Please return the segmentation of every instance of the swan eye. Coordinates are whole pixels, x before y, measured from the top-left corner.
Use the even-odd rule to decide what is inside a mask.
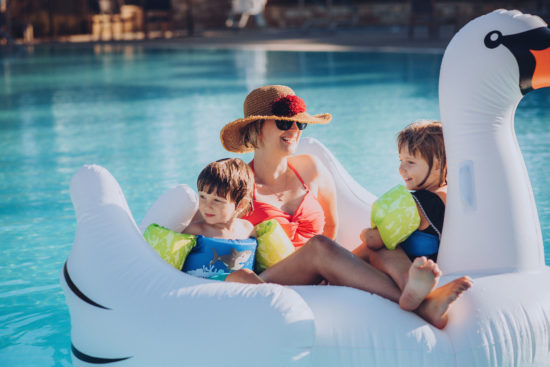
[[[502,33],[499,31],[493,31],[488,33],[485,37],[484,42],[487,48],[493,49],[499,46],[502,42]]]

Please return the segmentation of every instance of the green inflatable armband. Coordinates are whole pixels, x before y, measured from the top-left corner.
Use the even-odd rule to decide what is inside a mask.
[[[176,232],[156,224],[150,224],[144,232],[144,238],[163,259],[180,271],[188,255],[196,244],[196,236],[194,235],[184,234]]]
[[[395,249],[397,245],[409,237],[420,226],[420,216],[414,199],[411,193],[402,185],[398,185],[393,188],[384,194],[373,203],[371,214],[371,228],[377,228],[386,247],[391,250]]]
[[[274,218],[260,223],[253,228],[256,230],[258,246],[256,250],[255,266],[255,270],[259,273],[272,266],[294,252],[294,246],[279,223]]]

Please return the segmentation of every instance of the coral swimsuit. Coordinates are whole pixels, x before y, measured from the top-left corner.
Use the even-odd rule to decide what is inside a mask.
[[[288,167],[294,172],[301,183],[306,193],[299,206],[293,214],[289,214],[270,204],[262,202],[256,200],[255,189],[254,193],[253,211],[242,218],[248,220],[254,225],[269,219],[274,219],[281,224],[282,227],[295,247],[299,247],[306,243],[313,236],[323,233],[325,222],[325,218],[323,210],[318,200],[309,189],[295,169],[288,162]],[[252,160],[250,164],[251,168],[254,169]]]

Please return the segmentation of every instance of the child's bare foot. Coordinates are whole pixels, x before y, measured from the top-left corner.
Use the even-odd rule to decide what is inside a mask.
[[[447,284],[432,291],[421,304],[417,311],[418,314],[437,328],[442,329],[445,327],[448,321],[448,312],[452,303],[456,301],[460,296],[464,292],[472,286],[473,282],[471,278],[466,276],[456,279]]]
[[[423,256],[416,258],[409,269],[408,280],[399,299],[399,304],[402,309],[411,311],[417,309],[426,297],[434,288],[437,284],[441,275],[439,268],[436,263]]]
[[[247,269],[240,269],[228,275],[225,280],[227,282],[234,282],[243,283],[256,284],[265,283],[262,279],[251,270]]]

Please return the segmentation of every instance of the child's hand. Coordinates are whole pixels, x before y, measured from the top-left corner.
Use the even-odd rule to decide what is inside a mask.
[[[226,277],[225,282],[232,282],[252,284],[256,284],[265,283],[262,279],[251,270],[244,268],[231,273]]]
[[[378,229],[369,228],[365,228],[361,233],[360,237],[362,241],[368,248],[373,250],[377,250],[385,246],[384,245],[384,244],[381,237],[379,232]]]

